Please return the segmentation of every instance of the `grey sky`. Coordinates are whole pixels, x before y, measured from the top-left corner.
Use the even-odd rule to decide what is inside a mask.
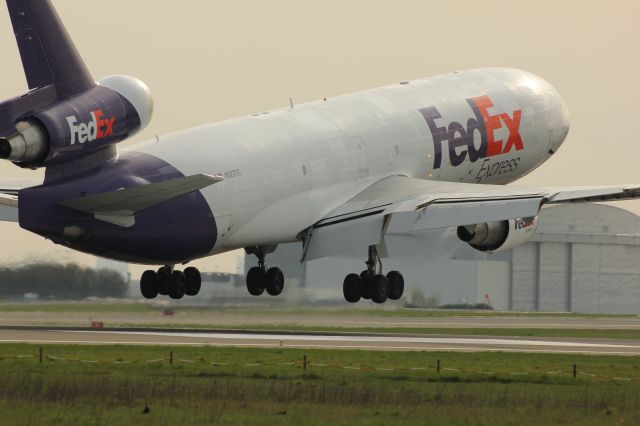
[[[572,128],[567,140],[554,158],[520,182],[527,185],[578,185],[640,182],[638,121],[640,92],[640,33],[636,21],[640,13],[640,2],[629,0],[601,2],[569,1],[358,1],[201,1],[161,2],[149,0],[97,2],[93,1],[53,0],[95,78],[111,74],[131,74],[147,82],[154,94],[156,113],[148,129],[134,138],[133,142],[196,125],[284,106],[290,97],[298,103],[459,69],[489,66],[506,66],[525,69],[546,78],[557,88],[572,111]],[[6,261],[20,261],[27,256],[42,256],[94,262],[87,256],[79,256],[19,229],[16,224],[0,224],[1,239],[0,252]],[[0,5],[0,99],[23,93],[26,87],[5,4]],[[202,269],[234,270],[236,253],[197,262]],[[0,177],[34,176],[8,163],[1,163]],[[640,213],[640,202],[619,204]]]

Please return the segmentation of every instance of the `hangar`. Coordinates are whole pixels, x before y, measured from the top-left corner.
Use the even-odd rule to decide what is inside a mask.
[[[439,304],[488,302],[497,310],[536,311],[559,311],[613,313],[640,313],[640,217],[626,210],[604,204],[567,204],[542,209],[536,235],[527,243],[502,253],[490,254],[478,252],[457,239],[454,230],[437,230],[404,236],[388,237],[387,244],[390,257],[383,260],[385,271],[396,269],[404,271],[407,291],[403,301],[411,298],[411,290],[419,289],[425,297],[438,300]],[[281,246],[267,258],[269,264],[280,266],[285,272],[288,288],[302,286],[312,299],[342,299],[341,286],[343,277],[349,272],[360,272],[364,267],[365,253],[348,253],[343,256],[316,260],[305,264],[298,263],[301,253],[300,243]],[[256,257],[248,256],[245,262],[245,270],[253,265]]]

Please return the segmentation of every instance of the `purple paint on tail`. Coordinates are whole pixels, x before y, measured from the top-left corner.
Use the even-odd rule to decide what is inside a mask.
[[[55,86],[59,98],[67,97],[89,89],[95,86],[95,82],[68,34],[55,9],[49,0],[7,0],[7,4],[29,88],[31,89],[51,84]]]
[[[36,187],[22,190],[19,195],[20,208],[19,213],[21,227],[58,243],[79,251],[123,261],[152,264],[176,264],[207,255],[212,250],[217,238],[217,227],[212,212],[202,194],[198,190],[137,213],[134,226],[128,228],[97,220],[93,216],[58,205],[63,200],[181,177],[182,173],[169,164],[151,155],[135,152],[122,152],[118,158],[72,179],[62,179]]]

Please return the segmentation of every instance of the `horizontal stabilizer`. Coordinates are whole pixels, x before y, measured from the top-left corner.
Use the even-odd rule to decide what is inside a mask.
[[[222,176],[215,176],[200,174],[191,176],[173,179],[102,193],[65,200],[57,204],[89,214],[93,214],[96,219],[122,226],[129,227],[135,225],[135,214],[154,206],[224,180]]]
[[[19,222],[18,213],[18,194],[21,189],[39,185],[42,183],[42,179],[0,179],[0,221],[15,222]]]
[[[0,193],[0,221],[14,222],[18,222],[18,201],[17,196],[13,195],[4,194]]]

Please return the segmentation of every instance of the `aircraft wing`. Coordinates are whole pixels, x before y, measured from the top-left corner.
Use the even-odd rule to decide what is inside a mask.
[[[331,212],[304,232],[304,260],[311,260],[373,245],[382,245],[385,235],[406,233],[414,231],[461,226],[537,215],[543,205],[556,203],[612,201],[626,199],[640,198],[640,185],[555,188],[531,188],[512,186],[441,182],[424,180],[400,176],[390,176],[375,183],[353,198]]]

